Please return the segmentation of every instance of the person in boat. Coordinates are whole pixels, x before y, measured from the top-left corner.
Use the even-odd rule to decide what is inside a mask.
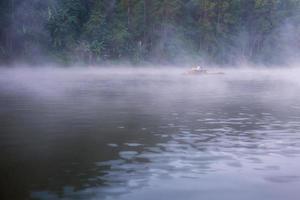
[[[192,74],[199,74],[199,73],[203,74],[207,73],[207,70],[203,69],[202,67],[198,65],[198,66],[191,69],[189,73]]]

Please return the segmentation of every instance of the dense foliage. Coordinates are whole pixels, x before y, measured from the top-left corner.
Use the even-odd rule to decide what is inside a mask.
[[[297,26],[297,13],[300,4],[300,0],[50,0],[46,1],[32,0],[2,0],[0,4],[0,56],[2,61],[19,58],[24,59],[30,58],[34,60],[38,56],[46,56],[52,59],[79,62],[92,63],[110,60],[129,60],[133,62],[150,61],[164,62],[211,61],[218,63],[231,63],[242,60],[248,60],[258,62],[280,62],[280,56],[284,50],[282,46],[282,27],[290,21]]]

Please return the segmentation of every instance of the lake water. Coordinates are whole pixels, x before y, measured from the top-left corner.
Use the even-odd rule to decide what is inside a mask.
[[[185,76],[181,74],[183,70],[174,69],[160,70],[115,69],[111,70],[89,69],[36,69],[17,68],[0,70],[0,183],[1,189],[0,198],[4,200],[23,199],[65,199],[144,200],[221,200],[283,200],[300,200],[300,87],[299,70],[225,70],[226,75],[196,76]]]

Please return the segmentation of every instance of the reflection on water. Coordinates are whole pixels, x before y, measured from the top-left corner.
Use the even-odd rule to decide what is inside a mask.
[[[222,76],[200,77],[188,77],[175,73],[171,75],[162,73],[116,74],[100,71],[36,71],[26,70],[22,73],[17,70],[5,70],[0,76],[0,135],[1,187],[3,199],[162,199],[276,199],[298,199],[300,183],[300,101],[300,82],[289,73],[242,71]]]

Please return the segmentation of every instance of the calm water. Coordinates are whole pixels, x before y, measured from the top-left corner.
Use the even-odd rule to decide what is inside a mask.
[[[300,81],[297,76],[298,70],[285,71],[275,70],[271,72],[249,70],[227,71],[226,75],[197,77],[183,76],[180,70],[175,70],[171,74],[161,71],[139,71],[134,73],[130,70],[113,71],[73,69],[60,70],[56,69],[2,69],[0,75],[0,167],[1,199],[52,199],[155,200],[159,199],[168,200],[254,200],[300,200]]]

